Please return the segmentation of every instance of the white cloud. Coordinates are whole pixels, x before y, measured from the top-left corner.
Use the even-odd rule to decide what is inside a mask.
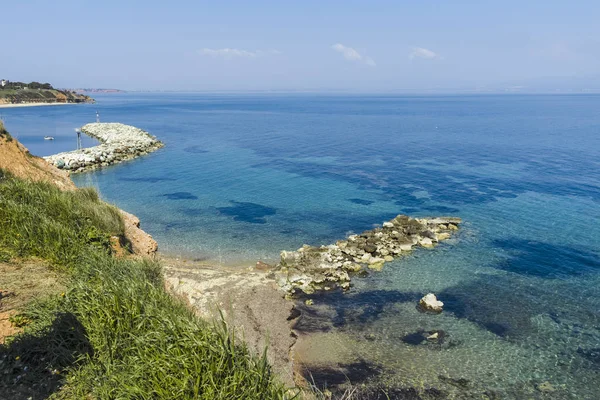
[[[410,51],[409,56],[408,56],[410,60],[414,60],[415,58],[430,59],[441,59],[441,56],[431,50],[424,48],[417,47],[413,47],[411,53]]]
[[[199,54],[205,56],[216,58],[220,57],[225,59],[240,58],[254,58],[268,54],[281,54],[279,50],[271,49],[266,51],[260,50],[255,51],[251,51],[240,49],[232,48],[212,49],[208,48],[204,48],[199,50]]]
[[[376,65],[375,61],[371,57],[362,56],[359,52],[354,49],[350,47],[345,46],[339,43],[330,46],[333,50],[340,53],[346,60],[365,63],[365,64],[374,68]]]

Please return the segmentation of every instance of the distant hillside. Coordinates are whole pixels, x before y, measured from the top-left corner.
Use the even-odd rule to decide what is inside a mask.
[[[77,89],[73,89],[72,91],[78,93],[125,93],[125,91],[123,90],[111,88],[81,88]]]
[[[51,84],[47,83],[32,82],[28,83],[20,82],[10,82],[2,79],[0,86],[0,104],[46,103],[91,103],[95,101],[91,97],[68,90],[61,90],[53,88]]]

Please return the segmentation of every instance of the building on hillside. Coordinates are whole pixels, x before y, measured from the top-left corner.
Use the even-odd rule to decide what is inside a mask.
[[[5,87],[8,82],[7,80],[3,79],[1,80],[0,81],[0,85],[1,87]]]

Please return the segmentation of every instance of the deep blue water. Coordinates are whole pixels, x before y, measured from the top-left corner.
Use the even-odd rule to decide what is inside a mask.
[[[73,177],[77,184],[97,186],[104,198],[141,217],[143,227],[154,236],[165,253],[247,266],[258,259],[275,260],[282,249],[296,249],[304,243],[326,244],[405,212],[411,216],[457,215],[466,221],[457,238],[430,251],[418,251],[357,282],[349,294],[319,296],[298,329],[310,335],[304,361],[317,366],[333,357],[348,368],[369,365],[352,379],[357,383],[366,378],[389,385],[435,386],[451,392],[459,389],[452,379],[468,379],[468,390],[478,393],[491,390],[503,398],[542,397],[536,385],[550,381],[556,398],[597,398],[600,376],[600,95],[400,96],[238,95],[174,94],[121,94],[97,96],[98,104],[0,110],[8,129],[35,154],[44,155],[75,148],[75,128],[93,120],[97,109],[103,122],[116,121],[141,127],[162,139],[167,147],[145,158],[93,173]],[[446,304],[446,311],[438,316],[422,315],[413,307],[420,297],[431,290]],[[422,331],[442,329],[448,334],[445,346],[434,346],[422,341]],[[41,140],[47,134],[57,137],[53,143]]]

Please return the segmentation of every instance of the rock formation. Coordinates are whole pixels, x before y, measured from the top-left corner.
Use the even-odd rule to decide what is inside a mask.
[[[429,293],[422,298],[419,303],[420,310],[427,311],[436,313],[440,313],[443,311],[443,307],[444,303],[440,301],[436,298],[435,294]]]
[[[153,152],[165,145],[148,133],[138,128],[118,123],[90,123],[81,128],[82,132],[100,141],[100,145],[93,147],[61,153],[43,158],[60,169],[67,170],[73,172],[83,172],[111,165],[135,158]]]
[[[399,215],[392,220],[385,222],[382,226],[358,235],[351,235],[346,239],[327,246],[315,247],[305,245],[296,251],[282,251],[280,263],[271,271],[271,276],[288,295],[294,295],[299,291],[310,294],[318,290],[329,290],[339,286],[345,290],[349,289],[352,275],[366,273],[366,269],[381,270],[385,262],[393,261],[396,257],[409,252],[416,246],[429,248],[435,246],[439,241],[448,239],[457,228],[462,219],[450,217],[414,219],[404,215]]]

